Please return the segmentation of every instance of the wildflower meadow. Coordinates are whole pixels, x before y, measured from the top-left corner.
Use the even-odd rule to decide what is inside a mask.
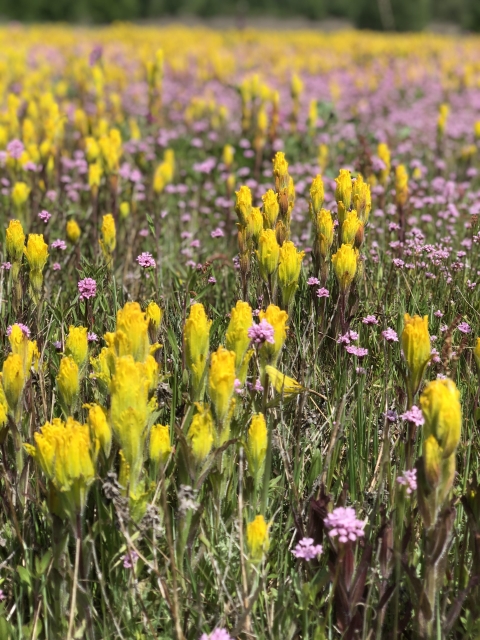
[[[119,24],[101,28],[9,25],[0,30],[0,640],[187,640],[476,639],[480,637],[479,377],[480,373],[480,38],[471,36],[391,35],[356,32],[225,30]]]

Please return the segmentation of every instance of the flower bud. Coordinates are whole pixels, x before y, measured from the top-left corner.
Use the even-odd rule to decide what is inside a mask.
[[[423,457],[425,473],[427,479],[431,487],[434,488],[437,486],[440,479],[442,458],[442,451],[436,439],[433,435],[431,435],[423,441]]]
[[[81,232],[80,228],[78,224],[74,219],[69,219],[66,225],[66,236],[68,241],[72,244],[76,244],[81,236]]]
[[[78,327],[70,326],[68,335],[65,342],[65,351],[66,355],[72,357],[78,367],[82,367],[86,360],[88,353],[87,327]]]
[[[404,206],[407,200],[408,194],[408,174],[404,165],[401,164],[397,166],[395,174],[395,180],[396,202],[398,206]]]
[[[263,469],[263,465],[265,460],[268,442],[268,433],[265,418],[261,412],[253,416],[251,422],[248,432],[247,446],[246,451],[249,464],[251,468],[251,475],[258,480]]]
[[[248,335],[248,329],[253,325],[253,316],[251,307],[248,303],[239,300],[231,311],[230,321],[225,336],[227,349],[234,352],[236,357],[235,362],[236,372],[238,372],[250,343],[250,339]]]
[[[344,206],[347,211],[349,210],[351,205],[352,187],[352,181],[349,169],[341,169],[338,176],[335,180],[336,184],[335,199],[338,202],[342,202]]]
[[[263,218],[259,208],[255,207],[252,207],[250,213],[247,217],[246,224],[248,234],[257,242],[260,235],[263,229]]]
[[[251,561],[256,563],[261,561],[264,555],[268,551],[270,543],[268,530],[269,528],[262,515],[257,515],[255,519],[247,524],[246,531],[246,538],[249,555]]]
[[[409,380],[408,382],[412,401],[420,386],[426,366],[430,360],[431,354],[431,346],[428,328],[428,316],[421,317],[417,315],[412,317],[408,314],[404,315],[404,327],[401,338],[402,343],[402,347],[409,371]]]
[[[259,264],[260,273],[265,282],[276,270],[278,265],[280,250],[275,233],[272,229],[266,229],[260,234],[257,253]]]
[[[293,242],[285,241],[279,251],[279,258],[278,275],[284,306],[288,307],[294,297],[298,285],[298,281],[300,274],[302,262],[305,252],[297,250]]]
[[[361,222],[365,224],[368,220],[369,215],[371,208],[371,198],[370,185],[364,182],[362,174],[358,174],[357,178],[353,184],[352,195],[353,206],[354,206]]]
[[[48,257],[48,246],[44,241],[43,234],[29,234],[28,238],[27,245],[24,249],[24,252],[31,271],[42,273]]]
[[[457,447],[460,439],[462,418],[460,402],[460,393],[452,379],[440,379],[432,381],[427,385],[420,398],[420,404],[425,420],[424,432],[426,438],[433,434],[442,450],[442,457],[446,458],[453,454]]]
[[[380,143],[377,148],[377,154],[380,160],[383,162],[384,168],[380,170],[379,175],[379,180],[382,185],[385,185],[388,180],[390,174],[391,166],[391,159],[389,147],[386,143]]]
[[[101,230],[102,240],[100,240],[100,244],[103,252],[106,258],[109,258],[115,249],[116,247],[116,232],[115,221],[112,214],[105,214],[103,218]]]
[[[14,413],[18,408],[25,383],[25,378],[22,358],[17,354],[11,353],[6,359],[3,364],[2,375],[2,385],[9,408]]]
[[[29,186],[24,182],[16,182],[13,187],[12,192],[12,200],[14,205],[17,209],[21,207],[27,200],[30,194],[31,190]]]
[[[286,397],[302,392],[304,389],[295,379],[285,375],[272,366],[268,365],[265,368],[266,372],[276,391]]]
[[[252,205],[252,195],[249,187],[245,186],[241,186],[239,190],[236,193],[236,201],[235,210],[237,214],[239,221],[241,225],[246,226],[248,217],[251,211]]]
[[[60,362],[59,372],[57,378],[57,383],[60,397],[63,403],[68,410],[71,411],[78,395],[79,391],[79,374],[78,367],[73,358],[66,356]]]
[[[200,464],[206,459],[212,448],[213,444],[213,419],[209,407],[201,403],[196,403],[197,413],[194,415],[188,431],[187,438],[189,442],[193,456],[197,463]]]
[[[357,215],[357,210],[353,210],[346,213],[346,217],[342,225],[342,242],[345,244],[354,245],[357,233],[360,228],[362,224]]]
[[[153,301],[149,303],[149,304],[146,310],[145,314],[150,326],[156,334],[160,327],[161,321],[163,314],[162,309]]]
[[[277,197],[275,193],[271,188],[262,196],[263,206],[263,212],[264,226],[265,228],[274,229],[277,218],[279,214],[279,206]]]
[[[203,306],[201,303],[196,303],[191,307],[189,316],[185,323],[184,332],[184,340],[186,364],[192,375],[192,384],[193,392],[195,397],[199,396],[203,387],[203,377],[208,356],[210,331],[212,321],[208,319]]]
[[[344,293],[348,290],[356,274],[358,256],[356,251],[349,244],[343,244],[332,257],[333,268],[338,281],[341,292]]]
[[[231,145],[227,144],[226,144],[223,149],[223,161],[227,169],[229,169],[233,162],[235,150],[234,149]]]
[[[329,254],[334,238],[334,225],[331,213],[329,210],[321,209],[316,218],[317,244],[319,253],[322,257],[325,260]]]
[[[324,200],[324,186],[322,176],[318,174],[314,179],[310,188],[310,194],[311,210],[314,219],[316,218],[322,208]]]
[[[259,350],[260,358],[264,365],[269,364],[275,366],[282,348],[286,339],[286,334],[288,314],[275,305],[271,304],[267,308],[265,312],[261,311],[259,317],[261,322],[264,318],[274,329],[274,343],[264,342]]]
[[[25,236],[21,222],[18,220],[11,220],[6,231],[6,249],[8,257],[14,262],[21,261],[24,252]]]
[[[229,410],[230,402],[234,392],[235,372],[235,365],[236,357],[234,351],[229,351],[220,345],[218,350],[211,355],[208,388],[209,395],[214,407],[217,420],[219,424],[223,424]]]
[[[170,431],[169,427],[160,424],[156,424],[152,426],[150,433],[150,442],[149,453],[150,459],[157,463],[164,465],[167,461],[172,449],[170,442]]]
[[[101,446],[106,458],[110,454],[112,438],[112,432],[107,420],[107,416],[105,410],[99,404],[94,404],[90,405],[84,405],[89,409],[88,418],[88,423],[91,430],[91,433],[96,443],[96,450],[97,452]]]

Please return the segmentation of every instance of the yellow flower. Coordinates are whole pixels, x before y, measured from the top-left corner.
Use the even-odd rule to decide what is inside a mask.
[[[88,353],[87,327],[75,327],[71,325],[69,328],[69,332],[65,342],[65,351],[66,355],[72,357],[76,364],[80,367],[83,365],[86,360]]]
[[[279,251],[279,258],[278,275],[284,306],[288,307],[294,297],[298,285],[298,281],[300,274],[302,262],[305,252],[297,250],[293,242],[285,241]]]
[[[240,224],[246,226],[248,217],[250,214],[252,206],[252,195],[249,186],[241,186],[239,191],[235,192],[236,194],[236,199],[235,210],[237,214]]]
[[[85,149],[88,162],[93,162],[97,159],[100,154],[100,148],[97,141],[92,137],[85,137]]]
[[[384,164],[384,168],[380,170],[379,176],[379,180],[382,185],[385,185],[388,179],[390,173],[391,167],[391,159],[389,147],[386,143],[380,143],[377,148],[377,154],[379,158]]]
[[[95,448],[97,452],[100,447],[101,447],[106,457],[110,454],[112,438],[112,432],[107,420],[106,411],[98,403],[84,406],[89,409],[88,418],[88,423],[96,444]]]
[[[316,222],[318,250],[323,259],[326,259],[330,251],[334,237],[334,225],[331,213],[329,210],[321,209],[317,215]]]
[[[57,378],[57,383],[60,397],[67,409],[71,410],[75,402],[79,392],[79,373],[78,366],[72,357],[66,356],[60,361],[59,372]]]
[[[433,380],[427,385],[420,398],[420,405],[425,419],[424,432],[426,438],[431,435],[435,437],[442,450],[442,457],[449,457],[456,449],[460,440],[462,417],[460,402],[460,394],[454,382],[449,379]]]
[[[213,419],[209,407],[201,403],[196,403],[197,413],[194,415],[188,431],[187,438],[189,442],[193,456],[198,463],[202,463],[206,458],[212,449],[214,436],[213,423]]]
[[[146,318],[148,321],[150,326],[157,332],[160,326],[163,313],[162,309],[153,301],[148,304],[145,314]]]
[[[170,443],[170,427],[159,424],[157,424],[152,426],[150,434],[150,447],[149,451],[150,459],[158,463],[165,464],[172,450],[172,447]]]
[[[265,229],[266,228],[274,229],[275,225],[279,212],[279,206],[277,197],[275,193],[271,188],[262,196],[263,206],[263,215]]]
[[[9,408],[14,413],[18,408],[25,383],[25,376],[22,358],[17,354],[11,353],[6,359],[3,364],[2,375],[2,385]]]
[[[265,418],[261,412],[253,416],[251,422],[248,432],[247,446],[246,451],[250,467],[251,465],[252,476],[258,479],[260,474],[261,474],[266,455],[268,440],[268,433]]]
[[[275,176],[281,179],[288,175],[288,163],[283,152],[278,151],[275,156],[273,160],[273,171]]]
[[[90,165],[89,168],[88,180],[92,193],[96,194],[100,185],[103,172],[102,168],[100,164],[96,162]]]
[[[440,479],[442,458],[442,451],[434,435],[431,435],[425,439],[423,443],[423,457],[425,474],[429,483],[432,487],[436,487]]]
[[[267,365],[265,369],[269,378],[277,392],[286,396],[288,396],[302,392],[305,389],[294,379],[285,375],[275,368],[273,366]]]
[[[131,355],[116,358],[115,370],[110,383],[111,404],[109,415],[109,421],[120,444],[130,468],[130,487],[134,494],[142,468],[144,445],[147,433],[147,423],[155,403],[148,401],[149,382],[143,363],[135,362]]]
[[[401,164],[397,166],[395,174],[395,180],[396,202],[398,206],[404,206],[407,200],[408,194],[408,174],[404,165]]]
[[[254,520],[248,523],[246,529],[246,540],[250,558],[252,562],[260,562],[269,548],[269,528],[262,515],[257,515]]]
[[[226,166],[227,170],[230,167],[233,162],[235,150],[231,145],[227,144],[226,144],[223,149],[223,153],[222,155],[223,161]]]
[[[36,341],[30,341],[22,329],[19,324],[13,324],[9,337],[12,353],[19,355],[22,359],[24,376],[26,380],[30,377],[30,370],[33,365],[36,371],[40,355],[38,350]]]
[[[252,207],[246,221],[246,227],[249,234],[256,241],[257,241],[263,229],[263,218],[259,208],[255,207]]]
[[[69,417],[66,423],[57,418],[51,423],[45,423],[41,429],[34,435],[35,445],[25,445],[27,452],[35,458],[47,477],[61,493],[62,498],[67,501],[67,506],[73,515],[83,512],[86,502],[87,490],[95,478],[95,472],[92,453],[93,448],[90,438],[89,427],[76,422],[73,418]]]
[[[202,380],[204,373],[209,350],[209,338],[212,321],[208,319],[203,306],[201,303],[196,303],[191,307],[189,316],[185,323],[184,332],[184,337],[186,364],[192,375],[192,384],[194,395],[197,398],[203,387]]]
[[[324,200],[324,186],[322,176],[318,174],[314,179],[310,188],[310,192],[311,212],[314,218],[315,218],[320,211],[322,207]]]
[[[408,314],[404,315],[404,327],[401,338],[402,343],[402,347],[409,371],[409,387],[412,401],[421,383],[425,369],[431,357],[431,346],[428,325],[428,316],[421,317],[417,315],[412,317]]]
[[[124,201],[120,203],[119,211],[121,219],[126,219],[130,214],[130,206],[129,202],[125,201]]]
[[[131,355],[135,361],[144,363],[150,352],[150,344],[148,334],[148,329],[149,323],[138,302],[127,302],[122,309],[117,312],[116,331],[114,334],[106,334],[105,339],[108,345],[113,347],[117,356]]]
[[[341,169],[338,176],[335,180],[336,184],[335,199],[338,202],[342,202],[346,210],[349,210],[351,204],[352,188],[352,181],[349,169]]]
[[[353,204],[361,222],[365,224],[368,220],[371,207],[371,199],[370,184],[365,183],[362,175],[360,173],[353,184],[352,195]]]
[[[21,222],[18,220],[11,220],[6,231],[6,249],[8,257],[14,262],[21,261],[24,250],[25,236]]]
[[[48,257],[48,246],[44,241],[43,234],[29,234],[28,238],[27,245],[24,249],[24,253],[28,262],[30,270],[35,272],[42,273]]]
[[[219,346],[218,350],[211,355],[208,388],[209,395],[215,409],[215,414],[219,424],[223,424],[229,410],[230,402],[234,392],[235,372],[235,363],[236,357],[235,352],[228,350],[221,346]]]
[[[31,188],[24,182],[16,182],[13,187],[12,192],[12,199],[15,207],[20,208],[27,200],[30,194]]]
[[[332,261],[335,273],[342,293],[346,292],[350,286],[355,276],[357,268],[357,253],[349,244],[343,244],[332,257]]]
[[[4,392],[2,384],[2,377],[0,374],[0,429],[6,424],[8,417],[8,403],[6,398]]]
[[[303,91],[304,85],[300,77],[295,73],[294,73],[291,80],[291,93],[293,98],[296,99],[300,96]]]
[[[352,210],[347,213],[344,221],[342,225],[342,242],[349,245],[353,246],[355,243],[356,237],[359,230],[362,226],[362,224],[357,215],[357,210]]]
[[[241,365],[250,343],[250,339],[248,336],[248,329],[253,325],[253,317],[252,310],[248,302],[244,302],[239,300],[236,305],[232,310],[229,324],[226,333],[226,346],[229,351],[235,352],[236,359],[235,364],[237,373]]]
[[[477,340],[475,348],[473,352],[477,367],[477,370],[480,376],[480,338],[477,338]]]
[[[66,236],[68,241],[73,244],[77,243],[81,235],[81,231],[78,223],[73,219],[69,219],[66,225]]]
[[[107,214],[103,216],[102,226],[101,228],[102,240],[100,240],[100,244],[105,257],[109,258],[115,249],[116,245],[116,230],[115,221],[112,214]]]
[[[265,312],[261,311],[259,315],[260,321],[264,319],[274,328],[274,345],[268,342],[264,342],[259,351],[261,360],[264,364],[270,364],[275,365],[286,338],[286,334],[288,314],[275,305],[271,304],[267,308]]]
[[[280,252],[280,248],[277,241],[275,232],[271,229],[266,229],[260,234],[257,253],[259,264],[260,273],[263,279],[268,282],[268,278],[276,271],[278,264]]]

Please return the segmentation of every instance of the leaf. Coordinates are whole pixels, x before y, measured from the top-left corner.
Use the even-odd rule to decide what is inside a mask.
[[[151,216],[148,213],[146,214],[147,224],[151,233],[156,240],[156,235],[154,222]]]
[[[41,559],[37,558],[35,560],[35,566],[36,572],[38,576],[42,576],[46,571],[49,564],[52,558],[52,551],[49,549],[42,557]]]
[[[31,578],[30,573],[26,568],[19,565],[17,567],[17,571],[21,580],[31,587]]]
[[[416,599],[412,600],[412,604],[421,611],[425,619],[430,620],[432,617],[432,611],[430,603],[427,596],[424,591],[422,583],[413,570],[406,561],[402,561],[402,565],[408,577],[415,594]]]

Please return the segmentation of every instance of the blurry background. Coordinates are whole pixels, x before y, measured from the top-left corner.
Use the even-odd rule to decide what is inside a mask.
[[[171,17],[176,19],[195,16],[201,18],[226,17],[236,21],[240,27],[247,19],[269,16],[273,18],[300,17],[309,20],[313,20],[344,21],[361,28],[404,31],[428,28],[459,28],[480,31],[480,0],[0,0],[0,16],[4,19],[13,19],[25,21],[54,20],[102,23],[118,20],[156,20]]]

